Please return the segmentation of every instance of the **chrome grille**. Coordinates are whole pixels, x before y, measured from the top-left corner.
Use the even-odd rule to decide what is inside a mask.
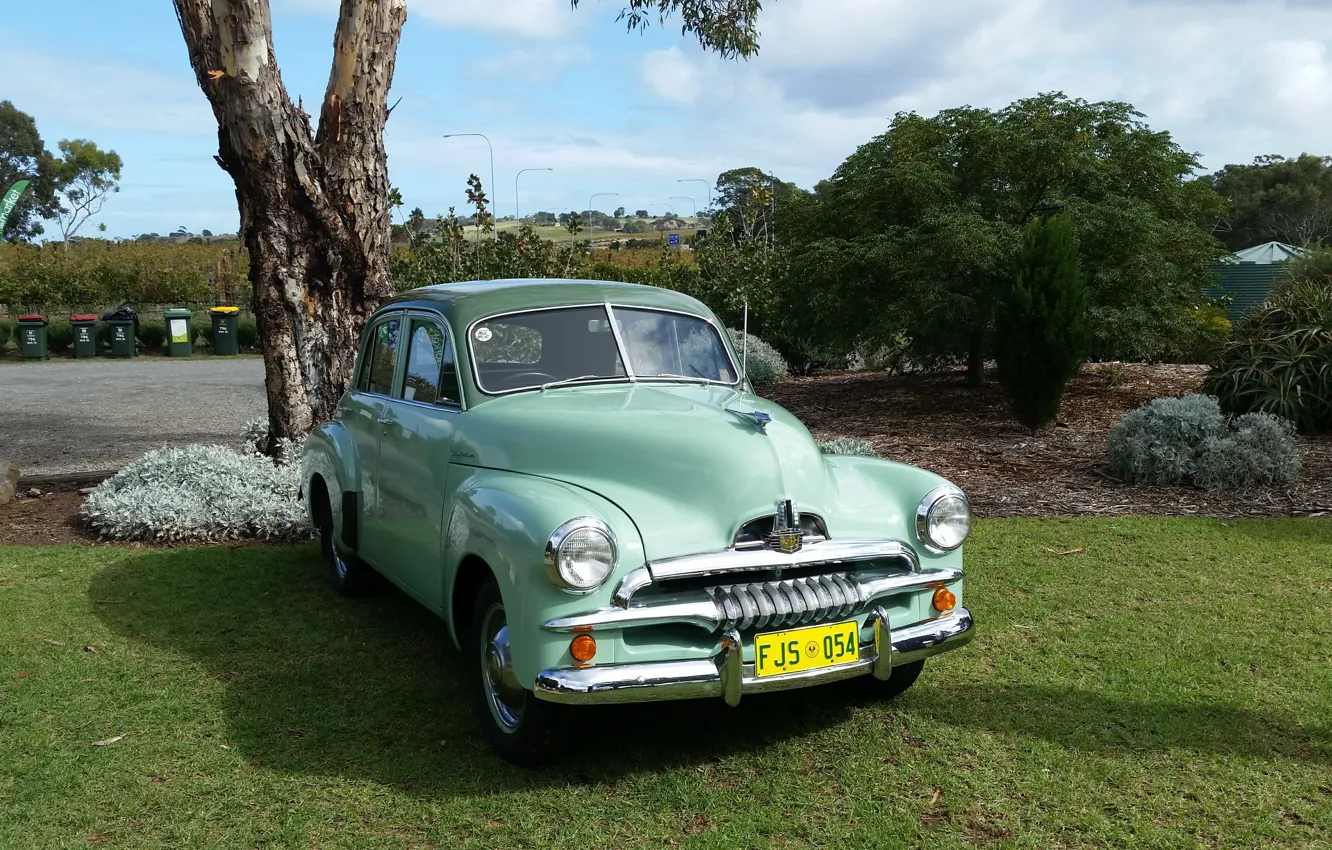
[[[847,573],[827,573],[819,575],[792,579],[709,587],[707,591],[722,616],[721,628],[751,629],[790,626],[847,616],[859,608],[862,602],[858,589],[848,578]]]

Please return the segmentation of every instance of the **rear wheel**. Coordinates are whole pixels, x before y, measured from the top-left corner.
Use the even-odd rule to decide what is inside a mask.
[[[878,699],[889,700],[896,698],[910,688],[917,680],[923,671],[925,660],[893,667],[890,678],[886,681],[882,681],[872,676],[863,677],[860,679],[867,693]]]
[[[554,753],[557,739],[559,706],[539,700],[519,683],[513,666],[506,610],[496,580],[489,576],[479,589],[473,610],[469,651],[479,677],[477,715],[487,739],[499,755],[506,760],[521,765],[538,763]]]
[[[339,594],[350,597],[366,595],[372,587],[373,571],[354,556],[343,553],[336,538],[334,521],[328,495],[316,496],[316,523],[320,539],[322,556],[330,582]]]

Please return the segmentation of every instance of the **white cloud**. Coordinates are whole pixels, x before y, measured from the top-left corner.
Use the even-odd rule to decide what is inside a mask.
[[[120,57],[103,58],[59,55],[15,46],[0,50],[0,76],[14,92],[22,92],[24,107],[38,119],[39,126],[49,123],[103,131],[143,131],[161,133],[216,134],[216,123],[206,99],[187,66],[173,74]]]
[[[478,62],[475,69],[483,74],[511,79],[519,78],[534,82],[549,80],[554,73],[571,66],[584,66],[593,64],[594,58],[591,50],[581,44],[566,45],[532,46],[516,48]]]
[[[1185,149],[1202,151],[1207,167],[1248,160],[1257,153],[1325,150],[1332,131],[1332,4],[1278,0],[1108,0],[1097,4],[1047,0],[783,0],[766,6],[760,19],[762,51],[750,62],[730,63],[693,49],[674,48],[647,56],[643,63],[643,83],[693,133],[714,132],[716,150],[731,152],[735,164],[754,162],[807,185],[827,175],[858,145],[885,130],[894,113],[907,109],[927,113],[964,104],[997,108],[1019,98],[1054,90],[1091,100],[1127,100],[1146,113],[1153,128],[1169,130]]]
[[[702,71],[699,65],[691,60],[676,46],[668,49],[649,52],[643,59],[642,72],[644,83],[649,91],[664,99],[686,104],[693,103],[701,93],[702,83]]]
[[[567,0],[408,0],[408,19],[418,18],[440,26],[464,28],[486,32],[544,39],[564,36],[576,23]],[[340,0],[283,0],[283,7],[294,11],[309,11],[336,15]]]

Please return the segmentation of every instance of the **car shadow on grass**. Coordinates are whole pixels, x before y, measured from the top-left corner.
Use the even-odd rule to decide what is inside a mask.
[[[327,589],[315,548],[248,546],[133,553],[105,567],[93,579],[88,593],[100,618],[125,638],[165,650],[150,663],[179,666],[156,675],[180,676],[181,687],[198,693],[185,710],[208,713],[219,699],[223,742],[255,766],[282,772],[376,781],[423,797],[468,796],[610,781],[628,774],[703,765],[736,753],[755,752],[846,722],[867,699],[854,683],[748,698],[735,710],[716,700],[575,709],[570,732],[579,742],[556,766],[527,771],[504,764],[489,750],[472,715],[473,684],[441,621],[388,585],[370,599],[344,600]],[[940,675],[909,693],[895,710],[936,723],[1027,736],[1091,752],[1165,751],[1181,747],[1203,752],[1332,763],[1330,730],[1302,725],[1295,719],[1221,705],[1140,701],[1065,687],[951,682]],[[195,663],[180,666],[177,654]]]
[[[223,743],[256,766],[296,774],[334,775],[381,782],[405,791],[434,797],[501,793],[540,786],[604,782],[628,774],[711,762],[732,753],[755,750],[844,722],[853,711],[848,701],[821,690],[751,698],[734,711],[718,701],[574,709],[570,729],[579,741],[556,766],[530,770],[508,766],[490,751],[473,716],[474,685],[442,622],[388,583],[367,599],[342,599],[327,588],[314,547],[251,547],[158,550],[130,555],[103,568],[92,580],[88,593],[99,618],[128,640],[165,650],[158,663],[180,667],[156,674],[181,677],[181,687],[196,690],[195,711],[208,712],[220,681]],[[198,665],[179,665],[178,654]]]

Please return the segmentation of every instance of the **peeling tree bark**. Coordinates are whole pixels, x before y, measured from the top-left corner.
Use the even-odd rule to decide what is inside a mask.
[[[274,53],[269,0],[174,0],[192,66],[219,123],[219,164],[234,180],[241,221],[241,238],[250,255],[250,279],[264,360],[271,432],[275,436],[299,436],[330,418],[352,377],[356,345],[366,318],[393,290],[387,268],[390,231],[389,188],[383,134],[398,42],[406,16],[406,0],[342,0],[334,42],[334,59],[316,133],[311,130],[308,116],[292,103],[283,85]]]

